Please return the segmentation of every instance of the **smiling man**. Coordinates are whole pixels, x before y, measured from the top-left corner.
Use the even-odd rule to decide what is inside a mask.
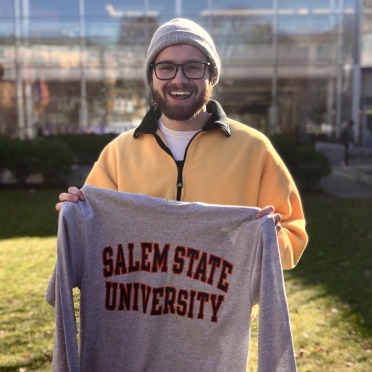
[[[260,207],[257,218],[272,213],[276,222],[282,266],[286,269],[293,268],[298,262],[307,243],[304,218],[299,193],[289,172],[267,138],[261,133],[245,125],[229,119],[218,102],[212,99],[213,87],[218,83],[221,67],[220,60],[211,36],[201,27],[192,21],[184,19],[174,19],[160,26],[152,38],[147,53],[146,64],[146,76],[154,102],[140,125],[134,130],[122,133],[104,149],[85,182],[97,187],[181,201],[241,206]],[[75,187],[70,187],[68,192],[60,195],[60,202],[84,200],[84,194]],[[55,208],[60,211],[62,203],[58,203]]]
[[[152,79],[150,85],[153,98],[161,111],[166,126],[174,130],[200,130],[209,117],[205,107],[212,97],[212,85],[209,80],[209,73],[205,71],[211,64],[200,50],[193,46],[189,45],[174,45],[163,50],[159,53],[151,67],[155,73],[156,79]]]

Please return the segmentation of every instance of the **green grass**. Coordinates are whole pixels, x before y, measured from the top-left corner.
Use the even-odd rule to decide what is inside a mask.
[[[55,258],[54,238],[39,238],[16,238],[0,241],[0,334],[0,343],[1,347],[0,366],[0,371],[18,371],[20,367],[28,370],[46,370],[46,366],[50,365],[52,349],[53,331],[54,327],[53,322],[54,311],[50,306],[46,306],[44,298],[45,291]]]
[[[285,272],[286,284],[296,354],[299,372],[327,371],[372,371],[372,255],[371,200],[341,200],[321,194],[303,194],[310,238],[310,243],[298,267],[291,271]],[[54,209],[60,190],[9,191],[0,190],[0,371],[49,371],[53,341],[54,311],[44,300],[45,290],[54,265],[55,255],[55,236],[57,228],[57,213]],[[256,326],[253,332],[250,371],[256,371]]]
[[[307,220],[310,243],[297,269],[285,273],[287,293],[291,316],[294,340],[297,354],[299,371],[372,371],[372,237],[371,214],[372,200],[342,200],[320,194],[305,194],[303,198]]]
[[[31,189],[29,190],[0,190],[0,359],[0,371],[19,371],[21,367],[28,371],[49,371],[50,367],[53,344],[54,320],[54,311],[44,300],[46,287],[55,263],[55,237],[57,229],[58,214],[54,209],[60,190],[47,190]]]
[[[54,208],[61,190],[48,189],[46,190],[40,189],[18,190],[0,190],[0,239],[35,236],[43,237],[56,235],[57,231],[57,224],[58,214]]]

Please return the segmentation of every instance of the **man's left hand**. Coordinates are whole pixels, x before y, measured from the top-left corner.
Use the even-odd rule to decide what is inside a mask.
[[[282,219],[280,214],[279,213],[275,213],[275,208],[272,206],[267,206],[259,210],[256,216],[257,219],[262,217],[266,215],[272,215],[272,218],[273,216],[275,222],[277,234],[281,229],[281,223],[280,225],[281,219]]]

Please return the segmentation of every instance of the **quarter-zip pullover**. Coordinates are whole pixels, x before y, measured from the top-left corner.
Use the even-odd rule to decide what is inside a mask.
[[[186,149],[183,165],[177,165],[156,124],[162,113],[156,105],[152,106],[137,129],[123,133],[106,146],[88,176],[86,183],[97,187],[162,198],[190,202],[201,202],[213,204],[245,206],[262,208],[271,204],[282,217],[282,228],[278,235],[282,264],[285,269],[293,268],[299,260],[307,243],[307,235],[305,229],[305,222],[299,194],[295,184],[286,167],[266,136],[254,129],[228,118],[218,102],[212,100],[207,104],[207,109],[211,116],[203,128],[192,139]]]

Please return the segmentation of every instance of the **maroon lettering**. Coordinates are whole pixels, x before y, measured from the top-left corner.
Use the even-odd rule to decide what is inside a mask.
[[[165,287],[164,305],[163,314],[167,314],[172,313],[170,314],[175,314],[176,310],[175,309],[176,293],[176,289],[171,287]]]
[[[119,244],[117,250],[116,260],[115,269],[115,275],[120,275],[125,274],[127,273],[127,269],[125,260],[123,248],[122,244]]]
[[[106,290],[105,305],[106,309],[111,311],[116,309],[116,305],[117,287],[117,283],[113,282],[106,282]]]
[[[150,296],[151,292],[151,287],[148,286],[144,284],[141,284],[142,298],[142,303],[143,313],[146,314]]]
[[[227,293],[228,292],[229,284],[226,280],[228,274],[232,274],[233,269],[233,265],[228,262],[224,260],[223,263],[220,274],[219,282],[218,283],[217,288]]]
[[[221,265],[221,258],[213,255],[210,255],[209,260],[209,265],[211,265],[210,274],[207,282],[209,285],[213,285],[214,283],[214,277],[216,269],[217,267],[218,269]]]
[[[193,275],[193,269],[195,258],[196,260],[199,256],[199,251],[195,249],[188,247],[187,250],[187,256],[189,259],[189,266],[186,275],[191,278]]]
[[[190,291],[190,297],[189,308],[187,316],[192,319],[194,318],[194,304],[196,293],[195,291]]]
[[[132,310],[135,311],[139,311],[139,307],[138,303],[139,297],[139,288],[140,284],[138,283],[133,283],[134,293],[134,297],[133,306]]]
[[[160,301],[159,297],[163,297],[164,289],[164,287],[160,287],[158,288],[153,288],[152,295],[153,295],[152,302],[152,309],[150,313],[152,316],[157,315],[161,315],[162,313],[163,308],[162,307],[159,303]]]
[[[184,267],[185,247],[181,246],[177,246],[175,249],[174,260],[173,269],[173,273],[177,274],[181,274],[183,272],[184,268]]]
[[[144,242],[142,243],[141,244],[142,253],[141,260],[141,271],[145,271],[150,272],[150,263],[148,260],[148,254],[152,252],[152,243],[148,243]]]
[[[182,288],[178,293],[177,304],[178,302],[177,310],[177,314],[181,316],[185,316],[187,311],[187,305],[188,293],[186,290],[182,290]]]
[[[131,294],[132,287],[132,283],[124,284],[123,283],[119,283],[119,290],[120,294],[119,301],[119,305],[118,310],[130,310]]]
[[[209,294],[204,292],[198,292],[197,299],[199,302],[199,306],[198,319],[204,319],[204,304],[209,301]]]
[[[108,246],[104,248],[102,254],[102,260],[104,268],[103,269],[103,274],[105,278],[108,278],[112,276],[113,274],[113,258],[112,260],[113,254],[113,250],[111,246]]]
[[[129,273],[139,271],[140,264],[139,261],[134,261],[134,244],[132,243],[128,243],[129,264]]]
[[[207,253],[205,252],[204,251],[200,259],[194,275],[193,278],[197,280],[199,280],[205,282],[207,281]]]
[[[170,248],[169,244],[165,244],[161,253],[159,247],[158,243],[154,243],[154,251],[153,264],[152,271],[153,273],[158,272],[167,272],[168,270],[168,256],[169,248]]]
[[[212,322],[218,322],[218,313],[224,300],[224,296],[222,295],[218,295],[212,294],[211,297],[212,311],[213,313],[211,319]]]

